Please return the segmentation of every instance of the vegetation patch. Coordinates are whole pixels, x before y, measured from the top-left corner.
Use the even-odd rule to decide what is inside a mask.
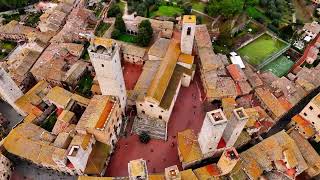
[[[287,74],[288,72],[294,64],[294,62],[289,59],[285,56],[280,56],[280,57],[271,62],[262,68],[262,71],[269,71],[273,73],[275,75],[279,77],[281,77]]]
[[[95,34],[96,36],[101,37],[102,37],[107,30],[108,30],[111,25],[110,23],[106,23],[102,21],[101,22],[96,29]]]
[[[57,120],[57,117],[55,113],[54,113],[48,117],[41,125],[40,127],[50,132],[51,132]]]
[[[161,16],[174,17],[179,16],[183,14],[183,9],[180,8],[176,6],[168,6],[162,5],[164,6],[160,6],[157,11],[151,12],[150,15],[151,19],[153,17]]]
[[[0,41],[0,60],[4,59],[5,57],[9,55],[9,54],[17,45],[17,43],[16,42],[8,41]]]
[[[200,1],[194,0],[192,2],[192,9],[199,11],[203,13],[205,12],[205,8],[207,5],[207,4]]]
[[[93,82],[93,78],[88,74],[87,74],[83,76],[80,80],[78,84],[78,86],[76,90],[79,94],[84,96],[86,97],[90,97],[91,95],[91,89]]]
[[[4,17],[3,24],[6,24],[13,20],[18,21],[20,21],[20,15],[18,12],[17,14],[12,14],[10,15],[4,14],[2,16],[3,19]]]
[[[39,12],[35,13],[33,13],[29,14],[27,20],[25,21],[25,25],[32,27],[36,27],[37,26],[40,19],[40,16],[43,14]]]
[[[133,35],[127,34],[121,34],[118,38],[118,40],[125,42],[132,43],[137,43],[137,37]]]

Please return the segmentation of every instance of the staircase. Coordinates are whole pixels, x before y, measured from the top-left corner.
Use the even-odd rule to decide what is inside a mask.
[[[143,132],[143,131],[148,133],[149,134],[151,138],[156,139],[167,140],[167,131],[166,122],[162,120],[148,117],[139,118],[141,117],[136,117],[134,120],[132,130],[134,133],[139,134]]]

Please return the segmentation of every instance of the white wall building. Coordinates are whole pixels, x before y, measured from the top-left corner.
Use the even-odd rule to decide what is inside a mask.
[[[23,93],[12,79],[8,73],[1,67],[0,68],[0,97],[2,97],[2,99],[11,105],[17,112],[23,116],[26,116],[27,114],[15,104],[15,101],[22,96],[23,96]]]
[[[182,53],[191,55],[192,54],[193,44],[194,39],[195,35],[196,20],[196,16],[192,15],[187,15],[183,16],[183,17],[181,37],[181,51]]]
[[[198,138],[198,140],[202,153],[205,154],[215,151],[220,141],[224,131],[227,125],[228,121],[225,115],[221,109],[217,109],[206,113],[206,115],[200,132]]]
[[[92,40],[91,45],[88,49],[91,61],[94,67],[99,84],[101,89],[102,95],[112,95],[118,97],[120,101],[121,107],[124,114],[125,109],[127,98],[127,94],[121,66],[120,54],[119,52],[120,48],[118,44],[114,40],[110,39],[100,38],[96,38]]]

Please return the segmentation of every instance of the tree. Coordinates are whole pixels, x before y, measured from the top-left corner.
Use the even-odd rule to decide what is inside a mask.
[[[138,29],[137,41],[139,45],[144,47],[149,45],[150,42],[152,38],[153,32],[153,28],[152,30],[151,24],[149,20],[144,20],[139,24]]]
[[[138,5],[136,9],[136,12],[138,16],[142,16],[145,17],[146,15],[147,10],[148,8],[145,3],[142,3]]]
[[[0,9],[2,10],[17,9],[22,7],[26,5],[27,5],[30,0],[0,0]]]
[[[120,33],[125,33],[126,32],[126,28],[125,24],[121,15],[119,15],[116,17],[115,24],[115,29],[119,30]]]
[[[215,16],[221,14],[226,17],[231,17],[239,13],[243,10],[244,4],[245,3],[244,0],[222,0],[218,1],[209,1],[208,8],[208,14],[212,16]]]
[[[111,35],[112,38],[114,39],[118,39],[120,37],[121,33],[118,29],[114,29]]]
[[[153,30],[151,26],[151,24],[149,20],[145,20],[141,21],[141,22],[138,27],[139,29],[142,28],[146,28],[147,31],[149,35],[152,35],[153,34]]]
[[[149,35],[147,30],[145,29],[147,28],[140,28],[138,32],[137,39],[139,45],[144,47],[148,46],[152,38],[153,37]]]
[[[147,144],[151,139],[148,133],[144,131],[139,135],[139,139],[141,143]]]
[[[115,17],[122,14],[121,11],[120,7],[116,4],[112,4],[108,11],[107,15],[109,16],[107,17]]]

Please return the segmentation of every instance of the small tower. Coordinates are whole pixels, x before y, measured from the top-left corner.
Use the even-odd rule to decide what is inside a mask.
[[[196,16],[192,15],[186,15],[184,16],[183,17],[182,27],[181,38],[181,51],[182,53],[191,55],[192,53],[193,45],[195,34],[196,20]]]
[[[125,113],[125,109],[127,98],[126,89],[122,70],[121,66],[120,53],[119,54],[120,49],[119,45],[111,39],[99,38],[94,38],[91,43],[91,45],[88,49],[89,54],[90,58],[95,70],[102,94],[103,95],[110,95],[118,97],[120,101],[122,111]]]
[[[221,156],[217,164],[217,165],[221,172],[221,175],[225,175],[231,172],[232,170],[235,166],[239,160],[240,158],[235,148],[231,147],[231,148],[226,149]]]
[[[11,105],[20,115],[24,116],[28,115],[26,113],[15,104],[15,101],[22,96],[23,96],[23,92],[20,89],[12,79],[8,73],[1,67],[0,68],[0,95],[4,101],[5,101]]]
[[[138,160],[133,160],[128,163],[128,168],[129,180],[147,180],[149,179],[148,175],[147,164],[146,166],[146,161],[142,159],[136,159]]]
[[[240,135],[248,120],[248,116],[245,111],[244,108],[241,107],[241,108],[234,109],[231,118],[230,118],[223,134],[223,138],[226,143],[226,147],[232,147],[235,143]]]
[[[173,165],[175,166],[172,166],[165,168],[165,179],[168,180],[180,180],[182,179],[177,165]]]
[[[210,152],[214,152],[216,150],[225,129],[227,125],[228,120],[226,118],[222,110],[221,109],[217,109],[209,112],[208,111],[206,115],[200,132],[198,137],[198,141],[200,145],[201,150],[203,154],[206,154]]]

